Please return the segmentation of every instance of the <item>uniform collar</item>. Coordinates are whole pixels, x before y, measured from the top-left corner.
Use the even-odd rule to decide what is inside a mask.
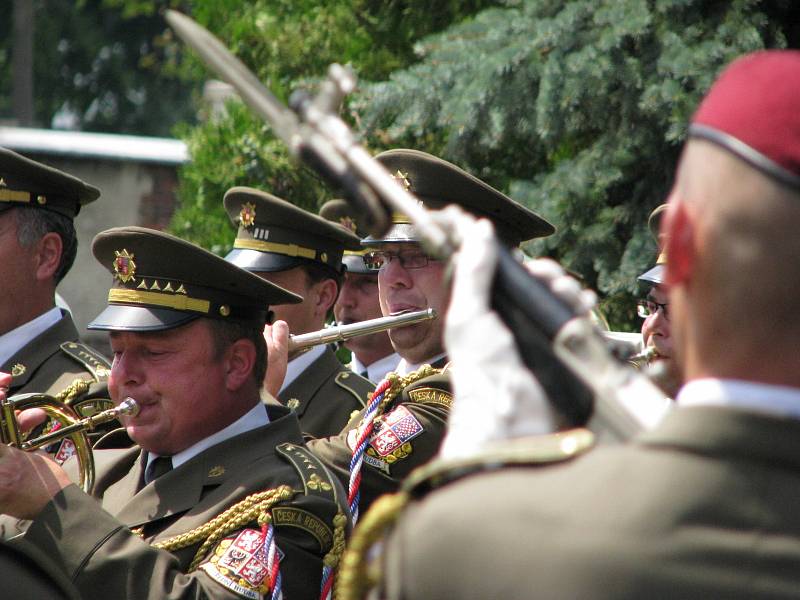
[[[724,406],[784,417],[800,418],[800,389],[786,386],[779,386],[740,380],[705,378],[688,382],[680,391],[676,399],[678,406]]]
[[[285,390],[294,380],[318,358],[325,352],[326,345],[319,345],[312,348],[288,362],[286,375],[283,383],[280,389],[279,394]]]
[[[174,469],[187,462],[207,449],[231,438],[266,425],[270,422],[263,405],[259,402],[245,414],[233,423],[182,451],[172,456],[172,468]],[[145,468],[159,455],[148,452]]]
[[[396,368],[396,373],[401,376],[405,376],[419,369],[425,364],[433,365],[438,362],[443,360],[446,356],[446,352],[432,357],[419,363],[410,363],[404,359],[401,359]]]
[[[62,317],[62,310],[58,307],[54,307],[30,321],[0,336],[0,365],[5,363],[31,341],[48,329],[56,324]]]
[[[352,353],[352,363],[351,370],[356,373],[360,374],[366,371],[366,378],[375,383],[380,382],[388,373],[396,370],[402,358],[396,353],[392,353],[373,362],[368,366],[361,363],[356,355]]]

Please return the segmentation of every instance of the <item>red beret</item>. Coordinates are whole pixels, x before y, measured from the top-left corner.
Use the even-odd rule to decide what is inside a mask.
[[[689,129],[690,137],[702,138],[721,146],[767,174],[790,186],[800,188],[800,51],[786,50],[759,51],[732,62],[716,81],[696,112]]]

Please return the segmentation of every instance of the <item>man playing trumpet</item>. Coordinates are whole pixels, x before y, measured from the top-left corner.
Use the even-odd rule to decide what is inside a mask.
[[[299,302],[300,298],[178,238],[139,227],[111,229],[95,237],[93,254],[114,276],[107,307],[89,326],[110,332],[114,359],[108,387],[115,404],[130,396],[138,402],[138,415],[122,418],[134,448],[95,451],[97,478],[90,497],[75,486],[62,468],[43,456],[0,445],[0,512],[30,521],[23,540],[50,556],[86,598],[259,598],[269,593],[275,597],[318,598],[325,568],[335,565],[348,525],[342,490],[321,463],[305,449],[297,418],[286,408],[261,404],[260,395],[266,361],[263,331],[271,304]],[[5,535],[16,533],[15,525],[6,523]]]

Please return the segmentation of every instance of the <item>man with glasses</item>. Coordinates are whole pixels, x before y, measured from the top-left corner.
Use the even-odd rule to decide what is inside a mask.
[[[397,500],[409,500],[391,536],[381,544],[384,583],[376,598],[524,599],[529,597],[615,599],[662,598],[796,598],[800,589],[800,484],[800,373],[796,351],[800,325],[797,303],[800,293],[800,135],[800,51],[761,51],[738,59],[722,73],[691,120],[663,224],[668,255],[669,314],[677,358],[686,381],[676,399],[676,406],[653,428],[627,444],[601,447],[569,460],[575,448],[558,435],[512,441],[473,461],[442,469]],[[459,286],[461,264],[454,277]],[[493,402],[507,400],[495,393]]]
[[[677,365],[673,357],[673,343],[669,315],[668,290],[664,283],[664,276],[667,262],[666,253],[661,250],[655,266],[637,278],[649,287],[646,298],[638,302],[637,307],[638,316],[644,319],[641,330],[643,346],[651,354],[647,361],[648,367],[648,375],[670,398],[674,398],[681,384],[681,380]],[[659,229],[661,218],[667,206],[663,203],[651,213],[648,224],[655,237],[659,240]],[[658,244],[663,248],[663,240]]]
[[[433,457],[441,444],[452,398],[446,367],[447,361],[443,338],[444,316],[450,299],[450,287],[446,275],[446,263],[428,256],[421,247],[419,232],[405,215],[395,214],[390,229],[381,237],[366,237],[361,244],[373,249],[365,255],[365,261],[378,271],[380,307],[385,316],[433,308],[439,313],[438,319],[390,330],[392,345],[402,358],[387,390],[379,383],[373,404],[351,421],[339,436],[309,441],[309,447],[333,469],[349,489],[353,515],[362,514],[378,495],[396,490],[400,482],[413,470]],[[456,166],[427,153],[406,149],[386,151],[376,157],[398,182],[417,197],[427,208],[438,209],[453,203],[474,215],[488,218],[493,222],[503,243],[510,247],[517,247],[522,241],[551,234],[555,229],[545,219]]]

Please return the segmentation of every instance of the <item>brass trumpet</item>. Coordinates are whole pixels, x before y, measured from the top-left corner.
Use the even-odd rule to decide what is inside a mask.
[[[106,410],[85,418],[80,418],[71,407],[49,395],[36,393],[14,395],[0,402],[0,443],[8,444],[26,451],[32,451],[69,437],[74,445],[79,464],[79,475],[82,489],[88,493],[94,484],[94,463],[91,446],[86,432],[92,430],[97,426],[123,416],[135,416],[140,409],[134,398],[127,398],[115,408]],[[49,432],[27,440],[25,434],[20,431],[15,411],[32,408],[42,409],[50,419],[60,426]]]
[[[381,332],[394,328],[402,327],[437,318],[437,313],[435,309],[429,308],[424,310],[377,318],[350,324],[330,327],[314,332],[296,335],[290,335],[288,345],[289,353],[307,349],[317,345],[346,341],[355,337]]]

